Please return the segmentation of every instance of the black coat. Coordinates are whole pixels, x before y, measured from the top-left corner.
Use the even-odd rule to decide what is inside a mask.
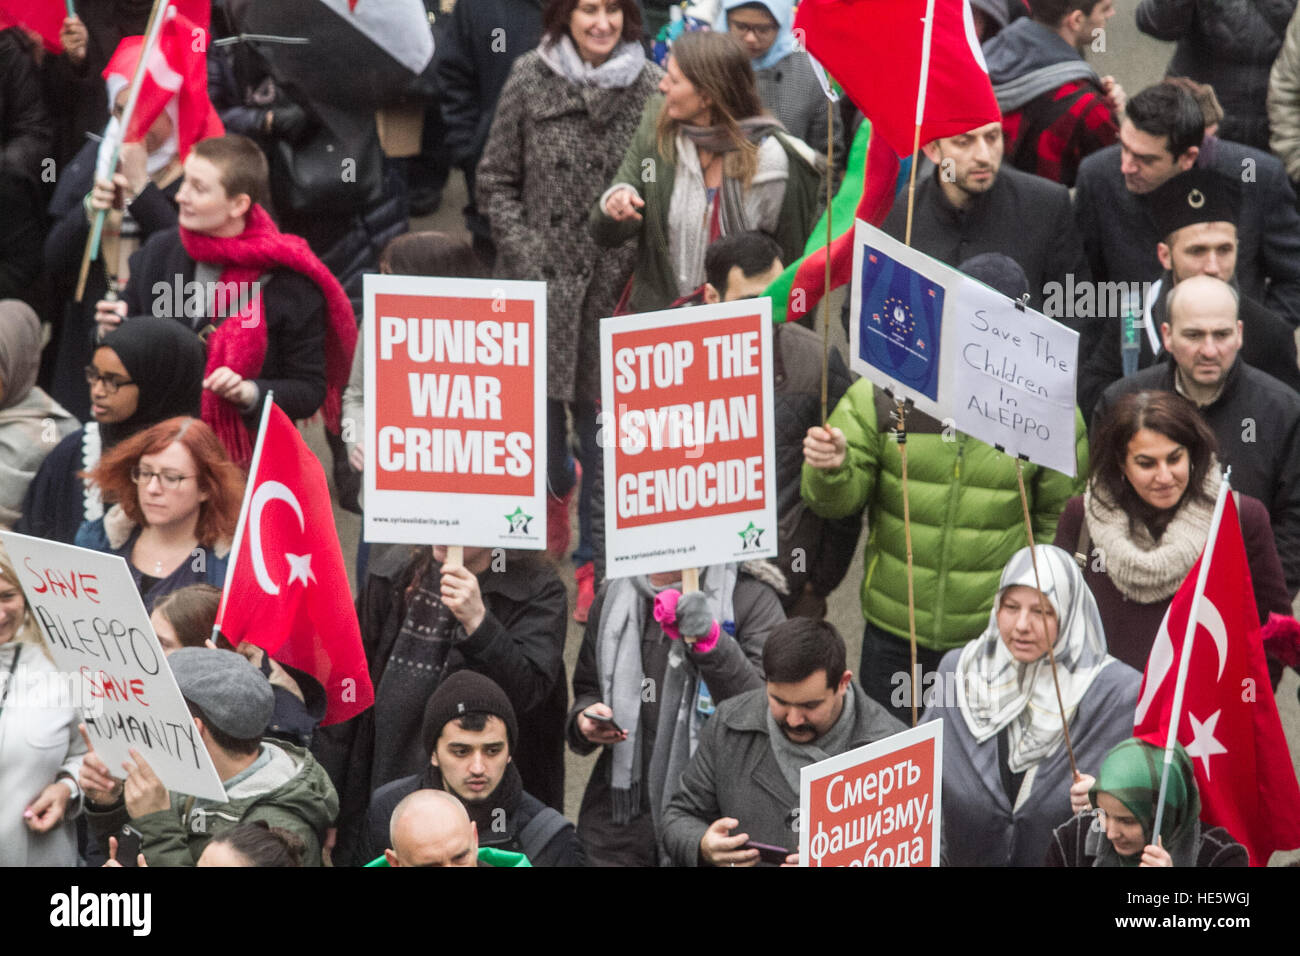
[[[53,132],[36,66],[19,31],[12,28],[0,32],[0,165],[0,174],[6,177],[15,176],[34,183],[40,180],[43,162],[49,157],[53,143]]]
[[[558,810],[548,806],[524,790],[514,807],[507,809],[504,829],[478,833],[479,845],[525,854],[534,867],[576,867],[585,865],[585,858],[574,825],[566,820],[561,828],[547,839],[539,840],[532,837],[527,828],[541,814],[559,814]],[[359,865],[375,859],[391,846],[389,826],[392,814],[399,802],[413,792],[429,786],[427,775],[422,773],[398,779],[382,786],[373,794],[367,814],[364,849],[355,858]]]
[[[318,410],[325,399],[325,331],[328,318],[324,297],[314,281],[290,269],[275,269],[262,279],[263,315],[267,324],[267,350],[260,374],[254,380],[263,399],[269,389],[275,392],[275,402],[292,420],[308,418]],[[178,229],[155,234],[130,258],[131,279],[123,296],[130,315],[150,314],[180,319],[197,332],[209,323],[209,316],[189,314],[189,298],[182,298],[183,315],[176,315],[173,289],[178,275],[184,283],[194,279],[195,263],[182,246]],[[261,400],[243,418],[254,430],[261,413]]]
[[[448,656],[446,674],[466,668],[493,679],[508,696],[516,712],[520,731],[514,761],[520,771],[524,789],[556,808],[563,808],[564,788],[563,729],[568,698],[564,678],[563,650],[567,631],[567,593],[552,569],[527,558],[509,558],[506,573],[485,572],[478,577],[487,616],[473,636],[456,642]],[[319,729],[313,742],[313,752],[326,769],[340,794],[339,845],[343,860],[348,858],[364,831],[366,808],[376,787],[390,781],[371,781],[376,745],[373,707],[349,721]],[[408,548],[394,548],[371,567],[357,603],[363,641],[373,685],[378,688],[406,616],[406,591],[421,559]]]
[[[972,197],[964,210],[957,209],[944,196],[936,175],[926,175],[917,188],[911,242],[912,247],[953,267],[971,257],[984,253],[1003,253],[1016,261],[1025,272],[1031,292],[1030,307],[1042,311],[1045,298],[1051,295],[1050,283],[1065,284],[1067,274],[1073,274],[1075,282],[1088,280],[1088,266],[1071,211],[1068,189],[1063,186],[1013,168],[1004,161],[990,190]],[[906,229],[907,207],[905,197],[898,198],[881,229],[901,242]]]
[[[1218,439],[1220,462],[1232,466],[1231,483],[1234,490],[1259,499],[1268,508],[1278,554],[1282,562],[1288,592],[1293,597],[1300,588],[1300,398],[1295,391],[1247,364],[1239,357],[1229,372],[1221,396],[1200,411]],[[1143,390],[1175,391],[1173,361],[1167,360],[1117,381],[1104,391],[1097,405],[1094,421],[1098,421],[1123,395]]]

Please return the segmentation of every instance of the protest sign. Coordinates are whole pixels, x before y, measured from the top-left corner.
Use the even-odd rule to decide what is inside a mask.
[[[1021,307],[1000,293],[971,280],[963,280],[954,290],[955,338],[960,344],[953,385],[953,415],[958,429],[1008,453],[1072,476],[1076,474],[1075,415],[1078,333],[1031,309]]]
[[[776,556],[771,303],[766,297],[748,300],[606,319],[601,323],[602,414],[608,577],[618,577]]]
[[[818,867],[841,866],[938,866],[940,854],[942,747],[942,719],[902,731],[889,737],[800,769],[800,865]]]
[[[946,265],[901,243],[860,220],[855,235],[851,332],[851,366],[897,399],[910,400],[916,409],[1009,453],[1074,476],[1075,472],[1074,421],[1078,334]]]
[[[425,277],[366,275],[364,284],[365,412],[365,537],[366,541],[542,549],[546,542],[546,310],[545,283]]]
[[[80,681],[80,698],[95,704],[82,710],[93,747],[114,775],[123,777],[122,763],[130,759],[129,748],[137,750],[169,790],[225,803],[227,795],[163,654],[125,560],[118,556],[7,532],[0,533],[29,606],[38,623],[56,668]]]

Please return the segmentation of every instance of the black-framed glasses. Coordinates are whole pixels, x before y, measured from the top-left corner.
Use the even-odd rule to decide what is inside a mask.
[[[734,20],[728,17],[728,25],[730,32],[741,37],[748,33],[752,33],[756,39],[765,39],[775,34],[779,28],[777,23],[764,24],[747,23]]]
[[[176,490],[184,480],[195,478],[195,475],[183,475],[167,472],[157,472],[137,466],[132,467],[130,474],[132,480],[140,486],[147,486],[154,478],[158,478],[163,487],[169,490]]]
[[[111,395],[116,393],[120,387],[135,384],[133,380],[120,377],[112,373],[101,373],[94,365],[87,365],[84,370],[85,379],[88,385],[93,386],[98,382],[103,386],[107,394]]]

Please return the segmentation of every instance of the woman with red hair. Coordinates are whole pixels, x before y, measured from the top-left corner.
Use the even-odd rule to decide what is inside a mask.
[[[177,417],[159,423],[114,447],[85,477],[97,485],[105,502],[114,504],[103,517],[80,527],[75,544],[125,557],[147,608],[165,594],[200,581],[222,587],[243,494],[244,477],[210,427],[195,418]]]

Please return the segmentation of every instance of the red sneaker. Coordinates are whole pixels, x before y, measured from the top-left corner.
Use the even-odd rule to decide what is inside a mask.
[[[573,618],[576,622],[585,624],[588,620],[590,609],[594,600],[594,565],[591,561],[575,569],[575,577],[577,584],[577,593]]]

